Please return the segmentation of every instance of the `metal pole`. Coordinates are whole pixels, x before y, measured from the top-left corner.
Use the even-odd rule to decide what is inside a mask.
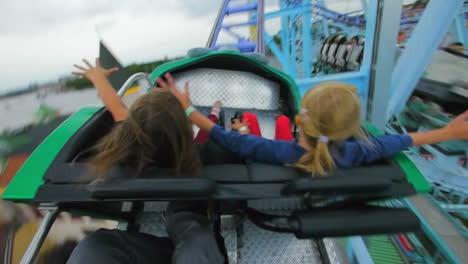
[[[132,85],[136,80],[141,79],[146,79],[150,84],[151,87],[151,83],[148,78],[148,74],[143,72],[139,72],[141,73],[136,73],[131,76],[127,80],[122,86],[119,90],[117,94],[118,94],[118,96],[122,97],[125,93]]]
[[[312,46],[311,39],[311,9],[307,7],[304,11],[303,16],[302,30],[303,38],[302,48],[303,62],[303,78],[305,78],[310,77],[311,71],[311,44]],[[303,0],[303,5],[305,5],[310,4],[310,0]]]
[[[30,264],[34,263],[35,258],[37,255],[47,235],[55,220],[57,216],[60,211],[58,207],[51,207],[46,215],[43,220],[31,242],[22,259],[21,260],[20,264]]]
[[[466,27],[465,13],[464,12],[460,12],[455,19],[455,25],[457,36],[458,41],[463,43],[463,44],[465,48],[465,54],[467,54],[468,56],[468,31]]]
[[[328,23],[326,19],[323,19],[321,20],[322,24],[322,29],[325,37],[329,37],[330,35],[328,25]],[[325,8],[326,8],[326,5],[324,0],[317,0],[317,3],[321,6]]]
[[[289,72],[287,72],[291,77],[296,79],[298,77],[297,72],[296,48],[296,27],[295,16],[291,16],[290,19],[290,28],[288,33],[289,35],[289,41],[288,45],[290,52],[289,62],[291,66],[289,70]]]
[[[211,32],[207,42],[206,47],[209,48],[213,47],[216,43],[217,38],[220,30],[223,18],[223,14],[226,9],[228,5],[229,0],[224,0],[223,3],[220,8]]]
[[[348,238],[348,242],[351,246],[355,257],[358,263],[374,264],[372,257],[370,255],[366,245],[363,240],[362,237],[358,236]]]
[[[264,0],[257,0],[257,48],[257,52],[263,54],[265,53],[264,38]]]
[[[280,33],[281,37],[281,49],[285,57],[289,58],[290,54],[288,43],[289,43],[289,37],[288,33],[290,16],[286,14],[282,14],[284,15],[280,16],[281,22],[281,29]],[[283,9],[287,9],[289,6],[287,4],[285,0],[280,0],[280,8]],[[288,72],[285,67],[283,67],[283,71]],[[289,59],[287,64],[289,65]],[[286,65],[285,63],[284,66]]]
[[[383,131],[386,124],[385,114],[388,107],[388,98],[390,97],[391,79],[396,55],[397,43],[397,37],[399,29],[403,0],[379,0],[379,6],[377,12],[376,26],[374,35],[373,56],[371,64],[368,106],[368,118],[374,126]]]

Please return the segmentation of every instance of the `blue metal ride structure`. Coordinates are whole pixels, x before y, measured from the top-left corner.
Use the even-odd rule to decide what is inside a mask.
[[[457,41],[468,47],[468,33],[467,29],[468,7],[464,0],[432,0],[423,8],[403,10],[403,0],[360,0],[362,10],[344,14],[328,9],[326,0],[278,0],[279,10],[264,13],[265,5],[264,0],[253,0],[245,2],[230,0],[224,0],[207,44],[208,48],[219,49],[229,46],[244,52],[257,52],[273,58],[281,69],[294,78],[302,94],[316,84],[325,81],[342,81],[357,86],[363,105],[364,116],[377,127],[390,133],[396,131],[387,123],[402,111],[413,92],[431,58],[447,32],[451,31]],[[458,166],[455,159],[445,155],[431,146],[424,146],[425,150],[430,152],[436,159],[431,161],[421,158],[418,147],[408,151],[409,156],[434,185],[432,196],[427,196],[432,204],[453,222],[464,237],[468,238],[468,231],[462,221],[468,221],[468,169]],[[323,47],[328,44],[326,51],[332,46],[337,34],[348,37],[359,36],[360,53],[359,61],[354,57],[356,66],[345,70],[317,73],[317,68],[321,67],[320,63],[327,62],[327,53],[322,55]],[[423,228],[439,250],[439,254],[451,262],[462,263],[436,234],[423,218]],[[362,263],[369,263],[369,257],[361,238],[352,238],[349,244],[354,250],[352,255]],[[248,13],[246,22],[227,24],[223,23],[226,16]],[[270,35],[265,28],[265,24],[274,19],[280,19],[278,34]],[[221,32],[225,32],[236,40],[235,44],[218,43],[218,38]],[[397,34],[402,31],[409,36],[404,49],[397,47]],[[236,32],[236,28],[256,26],[248,37]],[[334,46],[334,54],[339,54],[339,46],[347,43],[343,42]],[[417,210],[411,202],[403,201],[405,205]],[[414,236],[410,236],[416,244],[420,244]],[[333,65],[338,66],[335,60]],[[398,50],[400,55],[396,57]]]

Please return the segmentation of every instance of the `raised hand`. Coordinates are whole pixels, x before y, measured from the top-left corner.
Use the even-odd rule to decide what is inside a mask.
[[[166,83],[162,78],[158,77],[156,81],[159,87],[164,89],[168,89],[179,101],[182,105],[184,109],[188,108],[191,104],[191,103],[189,95],[189,81],[185,82],[184,88],[184,92],[181,92],[176,88],[175,83],[170,73],[167,73],[164,75],[167,81]]]
[[[455,140],[468,140],[468,110],[458,116],[447,125],[444,129],[447,133],[449,133],[451,137]]]
[[[235,120],[234,118],[231,124],[231,128],[237,131],[241,134],[249,134],[250,132],[248,128],[249,124],[248,120],[244,121],[240,121],[240,120],[236,118]],[[245,127],[245,129],[240,129],[243,127]]]
[[[81,71],[77,71],[71,73],[74,75],[79,76],[84,76],[89,79],[89,80],[94,81],[100,78],[106,78],[113,73],[119,70],[117,69],[119,68],[115,67],[110,69],[103,69],[98,58],[96,58],[95,67],[91,64],[85,59],[83,59],[83,63],[84,62],[86,66],[81,66],[76,64],[72,65],[79,70]]]

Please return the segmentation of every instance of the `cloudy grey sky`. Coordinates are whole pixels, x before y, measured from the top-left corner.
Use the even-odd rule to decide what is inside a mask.
[[[69,73],[72,69],[72,64],[79,62],[82,57],[93,58],[98,55],[98,37],[94,27],[97,25],[103,38],[123,64],[146,61],[161,58],[166,55],[173,56],[184,54],[189,48],[204,45],[208,36],[219,6],[219,0],[134,0],[130,1],[118,0],[41,0],[35,1],[16,0],[12,1],[0,1],[0,70],[0,91],[26,85],[30,83],[47,81]]]
[[[144,62],[162,58],[183,55],[190,48],[204,46],[208,37],[222,0],[58,0],[0,0],[0,92],[14,88],[23,87],[31,83],[55,80],[60,76],[69,74],[72,70],[72,64],[80,62],[81,58],[95,58],[98,54],[98,36],[95,29],[96,24],[102,37],[121,62],[125,65],[135,62]],[[328,0],[329,7],[344,12],[352,11],[360,7],[360,0]],[[267,11],[277,9],[277,0],[267,0]],[[273,21],[270,30],[275,27]],[[243,19],[238,17],[233,19]]]

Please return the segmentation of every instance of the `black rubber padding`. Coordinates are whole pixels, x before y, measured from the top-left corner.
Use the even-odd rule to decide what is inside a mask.
[[[309,175],[305,175],[286,184],[282,191],[283,195],[289,195],[305,193],[359,193],[368,192],[373,193],[382,191],[389,188],[392,182],[397,182],[403,180],[405,177],[404,173],[396,167],[387,164],[373,166],[352,168],[337,171],[331,175],[321,178],[313,178]]]
[[[283,195],[289,195],[305,193],[338,193],[342,194],[368,192],[378,192],[389,188],[392,182],[389,179],[376,177],[368,177],[364,174],[359,176],[351,177],[331,177],[319,179],[313,179],[307,178],[297,179],[285,185],[282,191]]]
[[[295,218],[300,229],[294,234],[299,238],[308,238],[348,236],[359,235],[386,234],[412,232],[417,231],[420,227],[420,222],[416,215],[408,209],[404,208],[388,208],[373,206],[360,206],[362,207],[342,208],[334,208],[319,209],[312,211],[295,213]]]
[[[192,178],[188,179],[174,178],[166,179],[157,178],[153,179],[120,179],[102,182],[96,184],[90,188],[91,195],[93,198],[106,199],[111,199],[116,198],[120,199],[125,198],[164,198],[168,199],[182,197],[189,199],[194,198],[209,198],[214,191],[216,185],[214,181],[208,179]]]

